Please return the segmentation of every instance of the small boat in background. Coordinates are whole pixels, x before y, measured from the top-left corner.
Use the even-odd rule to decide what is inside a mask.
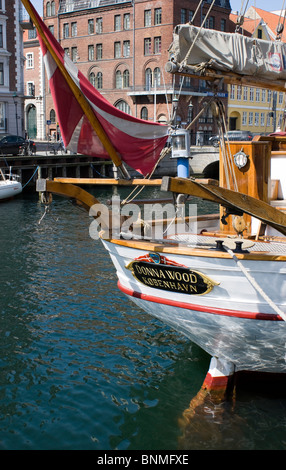
[[[0,184],[0,201],[8,200],[9,199],[14,197],[22,192],[22,185],[20,181],[19,180],[19,176],[11,173],[11,168],[9,173],[8,174],[4,174],[2,170],[0,168],[0,177],[1,175]]]

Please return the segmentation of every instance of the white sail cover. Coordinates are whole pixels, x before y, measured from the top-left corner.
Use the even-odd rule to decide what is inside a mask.
[[[219,72],[234,72],[238,74],[254,76],[266,80],[281,80],[286,79],[286,44],[279,41],[268,41],[250,37],[246,37],[236,33],[227,33],[209,29],[200,28],[187,24],[179,25],[174,29],[173,41],[170,51],[172,61],[178,64],[183,64],[187,66],[205,66]]]

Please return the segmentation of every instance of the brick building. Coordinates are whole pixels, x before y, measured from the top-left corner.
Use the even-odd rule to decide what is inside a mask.
[[[44,21],[66,52],[95,87],[115,106],[136,117],[161,122],[167,122],[171,119],[173,98],[180,92],[181,97],[176,118],[183,124],[187,124],[203,105],[203,101],[208,95],[204,81],[185,79],[183,84],[165,71],[165,65],[168,59],[168,49],[172,41],[173,28],[176,24],[190,21],[200,2],[191,0],[97,0],[44,0]],[[216,0],[205,27],[228,31],[233,24],[229,21],[230,7],[229,0]],[[217,130],[210,114],[201,116],[192,132],[200,132],[205,140]],[[51,96],[46,86],[46,120],[51,122],[46,131],[52,134],[56,131],[57,121]],[[211,3],[209,0],[203,3],[194,20],[195,25],[199,26]]]
[[[27,23],[24,21],[22,4],[20,0],[0,0],[0,135],[8,133],[13,134],[24,135],[24,116],[23,112],[24,102],[24,86],[23,69],[24,65],[23,48],[23,29],[27,27]]]
[[[24,112],[25,118],[25,128],[28,136],[32,139],[44,139],[46,136],[45,122],[46,124],[45,107],[45,75],[42,55],[37,37],[36,29],[34,28],[25,30],[23,35],[24,45],[24,55],[25,59],[24,72],[24,88],[26,96]]]

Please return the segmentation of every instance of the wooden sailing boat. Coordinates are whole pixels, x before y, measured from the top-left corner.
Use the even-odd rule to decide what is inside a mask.
[[[286,224],[283,201],[286,197],[286,185],[280,177],[277,162],[282,169],[286,163],[285,138],[272,137],[248,143],[235,143],[221,146],[221,164],[220,185],[213,181],[199,181],[186,178],[163,178],[160,189],[179,195],[176,201],[183,200],[185,196],[195,196],[218,203],[221,208],[221,221],[215,229],[211,219],[199,221],[199,229],[191,234],[188,224],[192,222],[192,218],[184,219],[183,232],[168,233],[169,222],[163,223],[163,230],[159,238],[156,229],[159,222],[132,223],[122,225],[122,219],[116,218],[116,231],[110,223],[114,215],[108,213],[105,219],[101,218],[101,237],[103,245],[110,255],[117,272],[119,289],[141,308],[172,327],[207,351],[212,358],[211,365],[206,381],[208,387],[225,386],[233,372],[245,371],[286,373],[285,345],[286,319],[286,246],[285,242]],[[70,72],[65,58],[54,43],[28,0],[21,0],[38,28],[52,81],[55,77],[55,69],[64,78],[68,94],[76,99],[80,107],[80,118],[75,126],[79,132],[70,133],[66,138],[65,145],[75,144],[75,135],[84,134],[87,125],[89,134],[95,133],[117,166],[121,168],[123,155],[114,146],[103,127],[108,112],[107,108],[97,117],[98,106],[93,103],[90,89],[82,85],[81,78]],[[82,189],[59,177],[56,181],[40,180],[37,189],[44,193],[53,193],[73,198],[81,202],[86,209],[94,208],[92,214],[98,222],[100,212],[99,201]],[[188,60],[178,62],[173,49],[168,71],[175,73],[198,73],[199,68],[190,72]],[[204,59],[203,78],[215,81],[221,78],[225,71],[222,63],[216,69]],[[154,139],[153,148],[157,145],[157,156],[161,152],[167,133],[158,127],[158,132]],[[190,26],[177,27],[175,34],[184,31],[184,39],[193,37]],[[270,194],[271,186],[278,181],[281,200]],[[125,181],[125,184],[152,184],[152,180],[146,179]],[[138,132],[140,123],[128,117],[130,127],[135,126]],[[245,79],[243,70],[236,73],[235,80]],[[175,214],[171,222],[182,222],[176,208]],[[279,75],[277,87],[285,85],[285,79]],[[116,115],[112,122],[114,126],[122,116]],[[191,58],[189,43],[185,57]],[[268,70],[263,83],[270,80]],[[234,80],[232,73],[227,70],[226,75]],[[234,166],[234,157],[240,162],[238,166]],[[208,31],[200,31],[202,39]],[[250,72],[247,77],[248,84],[252,78]],[[56,92],[56,82],[51,88]],[[217,104],[217,115],[221,107]],[[255,77],[256,84],[262,83]]]

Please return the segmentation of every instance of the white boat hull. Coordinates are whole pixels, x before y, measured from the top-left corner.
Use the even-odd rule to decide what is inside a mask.
[[[207,276],[216,283],[210,291],[202,295],[192,295],[173,291],[175,283],[166,290],[164,283],[164,272],[159,279],[146,276],[144,283],[135,278],[129,266],[132,262],[149,251],[120,245],[115,242],[103,241],[104,246],[108,250],[117,271],[118,287],[143,310],[169,325],[205,350],[210,355],[235,364],[235,371],[254,371],[280,373],[286,373],[286,324],[273,308],[253,286],[232,258],[218,255],[190,256],[174,254],[164,252],[164,256],[170,260]],[[286,313],[286,262],[272,259],[271,261],[243,260],[243,266],[280,310]]]
[[[6,179],[2,181],[0,181],[0,201],[9,199],[14,197],[22,192],[22,186],[20,182],[12,179],[13,180]]]

